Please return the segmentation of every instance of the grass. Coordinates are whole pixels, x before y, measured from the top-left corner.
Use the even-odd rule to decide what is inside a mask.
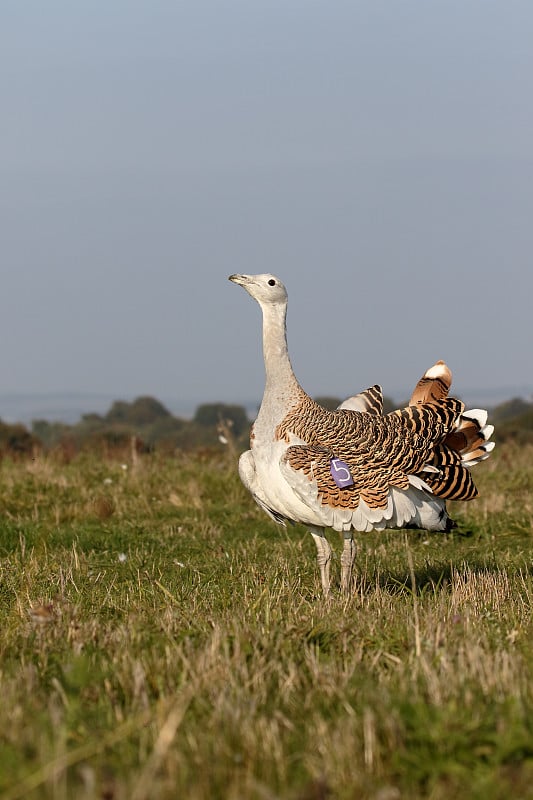
[[[490,461],[476,468],[481,498],[453,509],[460,531],[445,535],[399,532],[360,534],[354,593],[347,601],[337,591],[327,603],[321,598],[313,541],[303,528],[280,529],[256,508],[239,483],[234,463],[222,456],[144,457],[135,465],[83,455],[66,464],[52,458],[2,463],[0,511],[0,796],[6,800],[26,798],[137,800],[158,798],[288,800],[380,800],[533,798],[533,722],[532,529],[533,447],[500,446]],[[330,534],[337,553],[336,572],[341,539]]]

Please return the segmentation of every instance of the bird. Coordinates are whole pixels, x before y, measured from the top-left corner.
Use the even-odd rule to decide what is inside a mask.
[[[469,469],[489,457],[495,443],[489,441],[495,428],[487,423],[488,413],[482,409],[465,410],[465,403],[449,395],[453,374],[442,359],[424,372],[405,407],[383,415],[383,394],[378,384],[348,398],[334,411],[323,408],[304,391],[293,371],[287,345],[286,324],[288,297],[284,284],[273,274],[232,274],[229,280],[245,289],[261,308],[265,385],[262,401],[250,434],[250,449],[241,454],[238,465],[240,479],[260,507],[278,524],[299,523],[307,527],[315,542],[323,596],[329,596],[332,549],[324,531],[329,528],[343,533],[340,586],[343,594],[350,594],[356,549],[353,531],[414,528],[449,532],[455,525],[446,508],[447,500],[470,500],[478,494]]]

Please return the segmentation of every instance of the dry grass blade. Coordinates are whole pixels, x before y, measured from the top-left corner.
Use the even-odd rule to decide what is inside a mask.
[[[413,557],[409,545],[407,533],[404,538],[407,555],[411,585],[413,608],[414,627],[415,639],[415,653],[417,658],[419,658],[421,654],[421,649],[420,628],[418,602],[416,579]]]
[[[180,697],[176,703],[170,710],[159,732],[152,752],[144,765],[131,796],[131,800],[147,800],[151,795],[154,777],[165,758],[175,738],[178,728],[182,722],[192,697],[192,693],[188,695]]]

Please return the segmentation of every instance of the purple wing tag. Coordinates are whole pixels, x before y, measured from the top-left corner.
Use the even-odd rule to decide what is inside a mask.
[[[331,474],[336,484],[340,488],[345,488],[354,484],[348,465],[340,459],[336,458],[332,458],[330,461],[330,468]]]

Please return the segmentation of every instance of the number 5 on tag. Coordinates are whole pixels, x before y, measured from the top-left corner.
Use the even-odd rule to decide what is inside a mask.
[[[330,461],[330,472],[336,484],[339,488],[345,488],[354,484],[354,482],[348,466],[345,462],[337,458],[332,458]]]

